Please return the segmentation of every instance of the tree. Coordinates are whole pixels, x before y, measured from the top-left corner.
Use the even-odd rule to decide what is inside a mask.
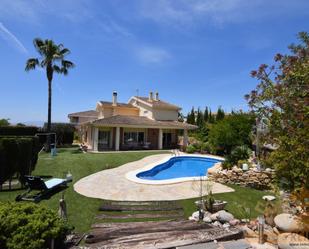
[[[255,120],[254,121],[254,116],[249,114],[238,112],[231,115],[213,125],[209,132],[209,136],[208,137],[209,141],[214,148],[216,148],[217,153],[231,154],[232,149],[238,146],[245,145],[251,147],[251,142],[252,144],[250,133],[251,135],[253,125]]]
[[[225,115],[224,111],[221,107],[220,105],[217,111],[216,120],[216,121],[220,121],[220,120],[224,119]]]
[[[204,121],[207,122],[208,122],[209,116],[208,109],[207,105],[205,108],[204,115]]]
[[[215,121],[215,120],[210,108],[209,107],[209,111],[208,122],[210,123],[214,123]]]
[[[178,112],[178,121],[180,122],[184,122],[184,115],[180,112]]]
[[[192,124],[194,124],[192,125],[196,124],[195,119],[195,111],[193,106],[190,113],[188,113],[187,118],[187,123]]]
[[[37,67],[45,68],[48,81],[48,113],[47,132],[50,132],[51,124],[51,116],[52,94],[52,86],[53,74],[55,73],[67,75],[69,69],[74,67],[73,62],[63,59],[70,53],[69,49],[65,48],[62,44],[57,45],[51,40],[43,40],[39,38],[34,38],[34,46],[37,51],[42,58],[31,58],[27,60],[25,70],[28,71],[33,70]]]
[[[0,119],[0,126],[9,126],[10,124],[9,119]]]
[[[252,111],[256,113],[260,120],[263,119],[268,121],[267,131],[262,138],[264,143],[274,144],[278,147],[265,161],[275,167],[278,179],[283,183],[282,187],[292,190],[303,185],[308,189],[309,187],[309,124],[309,97],[308,93],[309,89],[309,36],[307,32],[302,32],[297,35],[301,43],[297,45],[292,44],[289,47],[291,53],[286,55],[278,54],[274,57],[275,63],[271,66],[263,64],[255,71],[251,72],[252,77],[256,78],[259,82],[255,90],[245,96]]]
[[[204,125],[204,120],[202,110],[201,112],[200,108],[198,108],[197,113],[196,120],[196,124],[199,128],[200,130]]]

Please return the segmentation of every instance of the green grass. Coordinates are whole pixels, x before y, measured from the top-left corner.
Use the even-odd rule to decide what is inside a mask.
[[[135,161],[147,156],[163,152],[138,152],[95,154],[88,153],[86,154],[78,152],[77,148],[69,148],[67,149],[59,149],[56,157],[52,158],[50,154],[44,153],[40,154],[39,160],[33,173],[33,175],[50,175],[62,178],[69,170],[73,176],[73,182],[67,190],[65,190],[65,198],[67,205],[69,222],[73,225],[78,232],[84,232],[90,229],[90,225],[94,222],[94,218],[97,213],[102,200],[85,197],[77,193],[73,189],[73,184],[80,179],[84,177],[99,171],[119,166],[128,162]],[[61,196],[60,192],[48,200],[41,201],[38,205],[45,205],[55,210],[58,210],[58,203]],[[17,195],[24,191],[5,191],[0,193],[0,201],[13,201]],[[112,188],[112,186],[103,186],[108,188]]]
[[[73,190],[73,184],[80,179],[84,177],[99,171],[119,166],[128,162],[135,161],[147,156],[163,152],[129,152],[101,154],[79,153],[76,148],[68,148],[64,149],[59,149],[56,157],[52,158],[49,154],[43,153],[40,155],[39,160],[33,175],[50,175],[62,178],[69,170],[73,176],[73,182],[65,192],[65,197],[68,210],[68,220],[75,228],[76,232],[86,232],[95,221],[95,216],[99,213],[98,209],[103,200],[91,198],[80,195]],[[261,201],[261,197],[266,194],[265,192],[232,185],[236,192],[215,195],[215,199],[220,199],[228,201],[227,210],[234,214],[237,218],[247,218],[245,213],[241,211],[243,207],[249,207],[251,211],[251,216],[256,217],[259,213],[255,208],[258,202]],[[183,208],[186,217],[190,216],[196,210],[193,199],[179,201]],[[58,211],[58,202],[61,196],[60,192],[48,200],[41,201],[38,205],[44,205]],[[13,201],[17,195],[24,191],[8,191],[0,192],[0,201]],[[106,188],[112,188],[113,186],[105,185]],[[134,221],[134,219],[129,219],[126,221]],[[120,220],[114,219],[115,222]],[[137,219],[140,221],[145,219]]]

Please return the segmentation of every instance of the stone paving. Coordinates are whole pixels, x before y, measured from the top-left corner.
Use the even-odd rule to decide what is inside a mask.
[[[171,200],[187,199],[200,196],[199,195],[198,191],[194,190],[192,181],[161,185],[153,185],[136,183],[127,179],[125,175],[130,171],[136,170],[154,162],[160,161],[170,155],[161,154],[149,156],[137,161],[128,163],[115,168],[101,171],[83,178],[74,184],[74,190],[80,194],[89,197],[103,199],[123,201],[148,201]],[[218,183],[214,183],[212,193],[218,193],[233,192],[233,189],[224,185]]]

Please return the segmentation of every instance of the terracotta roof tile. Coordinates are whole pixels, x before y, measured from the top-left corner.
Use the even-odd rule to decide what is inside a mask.
[[[73,113],[68,114],[69,117],[75,116],[82,117],[93,117],[97,118],[99,116],[99,112],[98,112],[95,110],[87,110],[89,111],[85,111]]]
[[[154,100],[150,101],[148,97],[143,97],[135,96],[135,98],[139,99],[152,105],[153,107],[158,108],[164,108],[177,109],[181,109],[181,108],[175,105],[169,103],[162,100]]]
[[[111,117],[99,119],[89,122],[90,123],[98,125],[107,126],[115,125],[134,126],[154,127],[158,127],[158,128],[162,127],[167,128],[184,129],[182,128],[191,129],[195,129],[198,127],[197,126],[185,123],[183,123],[176,121],[160,121],[152,120],[146,117],[136,116],[131,116],[117,115]]]

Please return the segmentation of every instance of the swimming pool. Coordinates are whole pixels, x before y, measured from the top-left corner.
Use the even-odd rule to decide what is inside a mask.
[[[207,175],[207,170],[212,167],[217,163],[223,161],[222,159],[217,157],[197,155],[198,156],[186,155],[185,156],[169,157],[162,161],[155,164],[149,165],[143,169],[131,172],[127,175],[127,178],[136,182],[149,184],[172,183],[191,180]]]

